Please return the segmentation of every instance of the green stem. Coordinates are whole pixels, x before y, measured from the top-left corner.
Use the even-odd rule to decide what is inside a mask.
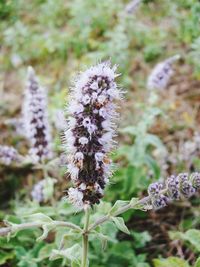
[[[89,235],[88,231],[89,225],[90,213],[89,208],[90,207],[86,208],[85,213],[85,221],[82,237],[82,260],[81,267],[87,267],[88,257],[88,233]]]

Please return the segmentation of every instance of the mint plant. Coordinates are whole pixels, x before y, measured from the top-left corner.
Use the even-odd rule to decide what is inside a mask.
[[[200,189],[200,174],[196,172],[189,175],[185,173],[170,176],[165,182],[157,182],[149,185],[148,192],[148,196],[141,199],[133,198],[128,201],[122,201],[118,200],[107,212],[101,216],[95,216],[95,208],[103,197],[105,188],[112,174],[111,161],[109,156],[115,144],[113,140],[116,128],[115,119],[118,118],[116,101],[121,101],[122,92],[118,87],[115,80],[118,75],[116,72],[116,67],[111,67],[110,62],[104,62],[90,68],[84,72],[79,74],[76,79],[71,91],[69,104],[67,109],[68,113],[67,126],[64,136],[64,149],[66,149],[67,159],[67,165],[69,176],[72,182],[72,186],[67,191],[67,200],[75,207],[76,211],[84,213],[84,223],[78,224],[71,221],[59,220],[55,220],[41,212],[32,214],[27,217],[27,222],[19,223],[6,222],[8,226],[0,228],[0,235],[11,237],[20,231],[32,228],[42,228],[43,232],[41,236],[36,240],[40,241],[46,239],[51,231],[57,232],[62,227],[66,232],[60,242],[57,249],[52,249],[50,259],[64,258],[64,265],[68,259],[72,266],[78,266],[85,267],[89,266],[89,259],[88,254],[90,238],[102,239],[102,243],[109,239],[102,231],[102,225],[108,222],[112,222],[115,227],[124,233],[129,234],[129,230],[125,224],[123,218],[119,216],[130,209],[137,209],[145,211],[152,209],[158,209],[164,207],[173,201],[191,197]],[[43,99],[40,94],[28,98],[25,110],[31,109],[28,117],[31,135],[34,140],[31,144],[34,149],[34,159],[41,162],[45,178],[47,178],[46,173],[46,166],[45,159],[49,154],[49,150],[47,144],[49,140],[47,128],[47,121],[45,121],[45,111]],[[35,90],[39,88],[34,76],[33,70],[29,68],[29,85],[31,89]],[[41,184],[33,190],[32,195],[39,203],[43,196],[40,189],[44,186],[41,180]],[[66,242],[65,237],[70,240]]]

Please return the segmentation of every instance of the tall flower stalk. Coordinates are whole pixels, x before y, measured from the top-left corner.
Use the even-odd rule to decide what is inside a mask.
[[[113,147],[114,143],[113,138],[115,134],[115,131],[116,105],[113,101],[120,98],[120,92],[114,80],[117,75],[115,73],[116,67],[111,68],[110,63],[106,62],[107,63],[102,63],[90,68],[78,76],[72,89],[69,103],[67,110],[69,115],[67,128],[65,132],[65,137],[68,159],[68,169],[73,185],[68,191],[68,199],[79,209],[84,209],[88,206],[92,206],[99,203],[102,197],[105,186],[109,183],[109,179],[111,175],[111,160],[109,157],[109,153]]]
[[[40,162],[40,163],[48,159],[52,158],[50,125],[49,127],[47,108],[47,97],[44,88],[40,86],[38,79],[35,74],[33,67],[28,67],[28,71],[26,88],[25,93],[23,111],[23,115],[24,127],[25,133],[30,142],[31,147],[29,153],[35,163]]]
[[[111,175],[111,161],[109,157],[109,153],[113,147],[114,143],[113,139],[115,132],[116,105],[113,101],[120,98],[120,91],[117,87],[115,80],[116,75],[115,73],[116,67],[111,67],[109,62],[102,63],[90,68],[78,76],[72,89],[69,104],[67,110],[69,115],[68,122],[68,126],[65,132],[65,138],[68,157],[68,169],[73,185],[68,191],[68,199],[79,209],[85,209],[85,221],[83,237],[82,267],[87,267],[88,242],[89,210],[94,204],[98,204],[103,196],[105,186],[109,183],[109,179]]]

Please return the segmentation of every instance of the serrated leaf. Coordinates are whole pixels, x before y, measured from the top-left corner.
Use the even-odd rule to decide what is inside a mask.
[[[121,217],[111,217],[112,220],[115,224],[118,229],[123,232],[127,234],[131,234],[130,233],[127,227],[124,222],[124,219]]]

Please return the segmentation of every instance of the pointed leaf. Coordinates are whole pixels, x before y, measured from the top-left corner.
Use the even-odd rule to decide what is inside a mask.
[[[127,227],[124,222],[124,219],[121,217],[111,217],[112,220],[115,224],[118,229],[123,232],[127,234],[131,234],[130,233]]]
[[[54,221],[48,216],[42,213],[37,213],[30,215],[24,217],[27,217],[30,222],[45,222],[50,223]]]
[[[120,208],[128,204],[130,202],[128,201],[117,200],[109,212],[110,215],[114,215]]]

